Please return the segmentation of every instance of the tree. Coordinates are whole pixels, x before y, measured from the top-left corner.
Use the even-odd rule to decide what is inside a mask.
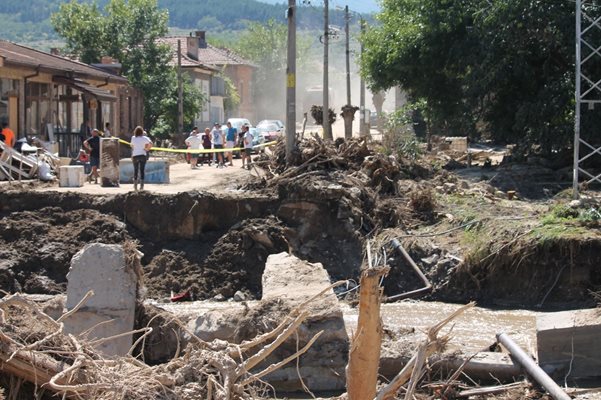
[[[567,145],[570,141],[572,132],[574,6],[571,2],[550,2],[538,0],[474,0],[464,1],[442,0],[384,0],[378,18],[381,24],[368,30],[362,37],[365,51],[361,61],[362,72],[374,90],[385,89],[398,85],[408,92],[409,98],[427,105],[430,129],[444,134],[477,136],[485,133],[499,142],[518,142],[528,150],[534,143],[547,151]]]
[[[108,55],[117,59],[122,63],[124,75],[132,85],[140,89],[144,97],[144,126],[151,130],[160,118],[167,122],[172,118],[170,104],[177,99],[177,91],[173,92],[172,87],[177,87],[177,77],[173,68],[168,64],[171,59],[171,49],[167,45],[158,43],[157,39],[167,34],[168,13],[158,8],[157,0],[110,0],[102,13],[95,4],[72,2],[62,4],[57,12],[52,15],[51,20],[57,32],[66,39],[67,51],[78,57],[85,63],[97,63],[103,55]],[[199,95],[191,92],[193,85],[184,85],[184,99]],[[199,109],[185,110],[188,115],[192,110],[198,113]]]

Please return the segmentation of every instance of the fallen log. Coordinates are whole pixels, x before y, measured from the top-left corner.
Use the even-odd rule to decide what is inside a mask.
[[[47,385],[54,376],[70,366],[66,363],[57,361],[47,355],[37,352],[22,351],[15,345],[5,335],[0,335],[0,371],[4,372],[9,375],[13,375],[23,379],[37,386],[43,386],[51,391],[53,389]],[[64,380],[60,383],[66,383]],[[69,381],[73,382],[73,378]]]

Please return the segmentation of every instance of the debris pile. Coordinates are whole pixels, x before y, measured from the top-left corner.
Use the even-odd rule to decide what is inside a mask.
[[[133,352],[136,347],[153,329],[145,328],[134,333],[143,333],[133,345],[128,356],[108,359],[97,352],[85,332],[77,336],[65,334],[63,321],[78,311],[77,307],[55,321],[42,311],[37,304],[19,295],[11,295],[0,300],[0,355],[3,372],[20,378],[47,391],[72,397],[100,399],[125,398],[135,400],[154,399],[212,399],[219,400],[259,398],[267,392],[267,387],[261,383],[261,378],[285,365],[307,351],[320,335],[316,334],[299,349],[284,360],[259,368],[260,364],[289,337],[295,333],[298,328],[309,315],[303,305],[292,310],[275,329],[239,344],[233,344],[220,340],[209,342],[203,341],[189,332],[191,339],[187,347],[167,363],[152,367],[140,361]],[[20,389],[18,384],[9,394],[16,398]]]
[[[26,179],[38,178],[44,181],[51,181],[56,179],[56,175],[60,165],[60,158],[44,149],[29,146],[31,151],[27,152],[20,152],[8,147],[0,140],[0,181],[5,180],[12,181]],[[27,147],[27,144],[22,145]]]

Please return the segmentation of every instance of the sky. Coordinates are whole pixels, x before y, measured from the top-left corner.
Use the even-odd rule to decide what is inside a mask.
[[[343,7],[348,4],[350,10],[363,13],[370,13],[379,11],[379,6],[376,0],[329,0],[329,4],[330,8]],[[286,2],[285,0],[258,0],[263,2],[272,4]],[[323,4],[323,0],[310,0],[312,5],[319,6]],[[301,0],[296,0],[299,2]]]

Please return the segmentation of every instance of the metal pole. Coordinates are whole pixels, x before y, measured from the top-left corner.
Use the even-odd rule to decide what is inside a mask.
[[[181,52],[181,40],[178,40],[178,68],[177,72],[178,84],[178,131],[177,133],[179,138],[183,132],[184,119],[183,108],[183,89],[182,74],[181,61],[182,57]]]
[[[580,137],[581,105],[581,11],[581,0],[576,0],[576,53],[575,62],[576,66],[575,77],[575,129],[574,138],[573,183],[573,198],[576,199],[579,197],[578,190],[579,158]]]
[[[346,82],[347,100],[346,104],[351,105],[351,90],[350,67],[350,50],[349,27],[349,9],[347,4],[345,7],[345,24],[346,46]]]
[[[510,353],[513,357],[526,371],[531,377],[535,380],[556,400],[569,400],[572,398],[564,392],[533,360],[530,356],[523,351],[506,333],[500,333],[495,336],[497,336],[497,341],[503,345]]]
[[[286,114],[286,162],[291,163],[291,154],[295,146],[296,134],[296,36],[295,5],[295,0],[288,0],[288,9],[287,13],[288,23],[288,29],[287,68],[287,81],[286,104],[287,109]]]
[[[359,125],[360,129],[360,136],[366,136],[367,134],[366,130],[365,117],[365,82],[362,76],[360,76],[360,121]],[[361,34],[363,34],[365,30],[365,22],[363,18],[360,18],[360,24]],[[361,57],[363,56],[364,47],[361,41],[360,49]]]
[[[324,139],[331,139],[333,138],[330,127],[329,120],[329,81],[328,70],[329,66],[328,61],[329,39],[329,4],[328,0],[324,0],[324,31],[323,42],[324,46],[323,75],[323,93],[322,122]]]
[[[407,252],[402,245],[396,238],[391,241],[392,246],[402,255],[410,266],[415,272],[423,283],[424,287],[408,292],[391,296],[386,299],[388,301],[395,300],[399,300],[403,299],[416,297],[420,295],[432,292],[433,288],[431,284],[423,273],[411,257]]]

